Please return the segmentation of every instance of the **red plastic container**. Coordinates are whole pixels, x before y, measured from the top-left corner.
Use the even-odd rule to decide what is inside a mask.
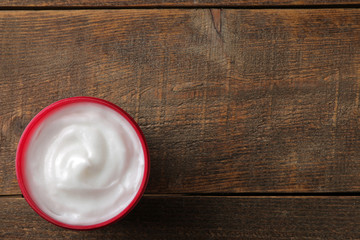
[[[16,160],[16,172],[18,183],[24,197],[30,206],[44,219],[58,226],[65,228],[77,230],[88,230],[103,227],[123,218],[127,214],[134,208],[142,196],[145,190],[148,181],[150,169],[150,156],[145,138],[140,128],[130,115],[114,104],[104,100],[92,97],[73,97],[58,101],[48,106],[38,113],[30,122],[27,126],[22,135],[17,149]],[[95,103],[100,104],[114,110],[127,120],[135,130],[141,143],[144,155],[144,175],[139,189],[135,197],[131,202],[124,210],[114,217],[104,222],[92,225],[81,226],[65,224],[52,218],[46,214],[35,204],[26,188],[26,179],[24,174],[25,156],[26,151],[33,133],[34,133],[39,125],[51,114],[63,107],[75,103],[82,103],[80,102]]]

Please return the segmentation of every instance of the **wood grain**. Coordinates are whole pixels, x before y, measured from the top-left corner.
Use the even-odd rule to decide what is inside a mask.
[[[359,106],[360,84],[360,9],[272,10],[221,10],[214,18],[208,9],[144,9],[140,10],[0,11],[0,194],[20,194],[15,177],[15,153],[19,138],[26,125],[37,112],[54,101],[68,97],[82,95],[99,97],[113,102],[128,111],[138,122],[148,141],[152,163],[148,193],[329,192],[337,191],[344,192],[360,191],[360,115]]]
[[[69,0],[65,1],[61,0],[2,0],[0,3],[0,7],[96,7],[168,7],[226,7],[249,6],[305,6],[303,5],[313,6],[336,5],[336,4],[347,5],[359,4],[360,0],[250,0],[252,1],[244,0],[224,0],[220,1],[216,0],[198,0],[194,1],[188,0]]]
[[[153,239],[356,239],[360,238],[360,232],[358,225],[360,218],[360,197],[354,197],[299,197],[295,198],[273,197],[158,197],[144,197],[137,207],[124,219],[103,229],[82,232],[66,230],[55,226],[40,218],[27,204],[24,199],[8,198],[0,198],[0,205],[2,209],[0,213],[0,239],[7,239]]]

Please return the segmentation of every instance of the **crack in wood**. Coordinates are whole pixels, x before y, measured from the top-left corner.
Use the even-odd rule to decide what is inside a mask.
[[[212,21],[215,29],[217,33],[221,36],[221,29],[222,25],[221,20],[221,9],[210,9],[210,12],[212,17]]]

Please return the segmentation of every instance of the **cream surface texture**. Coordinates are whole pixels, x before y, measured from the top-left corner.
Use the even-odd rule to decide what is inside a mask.
[[[144,176],[144,153],[141,143],[135,130],[127,120],[113,109],[96,103],[72,103],[60,108],[49,115],[37,128],[32,136],[26,152],[25,174],[26,178],[26,187],[31,197],[39,208],[53,219],[66,224],[84,226],[101,223],[114,217],[124,210],[131,202],[137,194]]]

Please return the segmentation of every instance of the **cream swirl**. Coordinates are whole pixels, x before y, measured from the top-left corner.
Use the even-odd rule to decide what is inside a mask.
[[[141,143],[135,130],[125,118],[111,108],[95,103],[73,103],[61,108],[53,113],[40,124],[33,135],[26,152],[26,159],[25,172],[27,180],[27,188],[33,200],[42,211],[57,221],[73,225],[91,225],[103,222],[114,217],[126,208],[134,198],[140,187],[144,174],[144,154]]]

